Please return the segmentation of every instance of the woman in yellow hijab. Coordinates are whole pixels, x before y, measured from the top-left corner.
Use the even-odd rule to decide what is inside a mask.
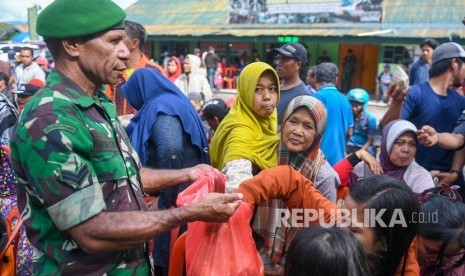
[[[260,62],[255,62],[246,66],[238,77],[237,86],[237,94],[235,103],[216,131],[210,145],[210,157],[212,165],[227,175],[226,191],[231,192],[236,190],[241,182],[250,178],[261,170],[277,166],[277,149],[279,142],[279,137],[277,133],[277,116],[276,107],[279,100],[279,79],[274,69],[266,63]]]

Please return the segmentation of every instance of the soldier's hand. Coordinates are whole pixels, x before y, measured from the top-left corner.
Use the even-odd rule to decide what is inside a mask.
[[[417,138],[424,146],[429,147],[436,145],[438,141],[438,136],[436,131],[433,127],[426,125],[416,132]]]
[[[242,198],[242,194],[237,193],[229,194],[211,193],[204,196],[203,198],[193,205],[197,212],[196,220],[211,222],[226,222],[234,213],[238,207]]]

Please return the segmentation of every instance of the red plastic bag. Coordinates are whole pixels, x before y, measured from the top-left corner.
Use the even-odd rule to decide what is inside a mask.
[[[249,224],[253,214],[253,206],[249,205],[245,203],[241,203],[236,211],[229,221],[224,223],[216,223],[196,221],[188,224],[186,240],[186,265],[187,275],[245,275],[252,276],[264,275],[264,267],[260,256],[256,249],[254,241],[252,237],[252,231]],[[199,178],[198,180],[181,193],[179,195],[177,201],[178,206],[184,206],[196,202],[204,195],[210,192],[224,192],[225,188],[225,177],[219,172],[215,171]]]
[[[216,170],[211,170],[213,171],[206,172],[202,175],[193,183],[187,188],[179,194],[177,199],[176,204],[179,207],[185,206],[196,202],[206,194],[213,192],[221,193],[225,193],[225,187],[226,177],[220,172]]]

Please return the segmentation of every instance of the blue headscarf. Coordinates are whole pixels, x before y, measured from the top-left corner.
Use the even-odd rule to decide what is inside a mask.
[[[201,162],[209,165],[208,148],[208,144],[203,126],[199,116],[192,105],[186,97],[172,82],[157,71],[150,68],[142,68],[135,71],[126,83],[122,87],[123,95],[132,107],[138,110],[137,114],[132,118],[130,124],[125,128],[131,143],[139,155],[142,165],[146,165],[146,160],[148,149],[147,143],[150,138],[152,128],[156,120],[159,113],[171,116],[176,116],[180,119],[184,133],[189,134],[192,145],[196,146],[201,151]]]

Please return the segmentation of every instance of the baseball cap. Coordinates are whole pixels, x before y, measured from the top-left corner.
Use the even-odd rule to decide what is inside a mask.
[[[34,85],[30,84],[22,84],[19,89],[15,91],[12,92],[19,95],[17,96],[31,96],[35,94],[40,88]]]
[[[225,117],[229,110],[224,100],[223,100],[219,98],[215,98],[210,100],[204,105],[202,115],[202,119],[204,120],[208,118],[218,117],[219,120],[221,120]]]
[[[36,78],[31,80],[27,83],[33,85],[39,88],[39,89],[44,87],[45,85],[43,81],[39,79]]]
[[[432,59],[432,63],[434,64],[440,61],[451,58],[465,58],[465,51],[462,46],[454,42],[448,42],[442,44],[435,49],[433,53]]]
[[[47,65],[48,67],[49,63],[48,60],[46,58],[42,57],[38,57],[36,60],[36,63],[39,65]]]
[[[307,61],[307,51],[301,44],[297,43],[289,43],[285,44],[279,48],[274,48],[273,51],[278,53],[284,56],[292,58],[296,58],[304,63]]]

